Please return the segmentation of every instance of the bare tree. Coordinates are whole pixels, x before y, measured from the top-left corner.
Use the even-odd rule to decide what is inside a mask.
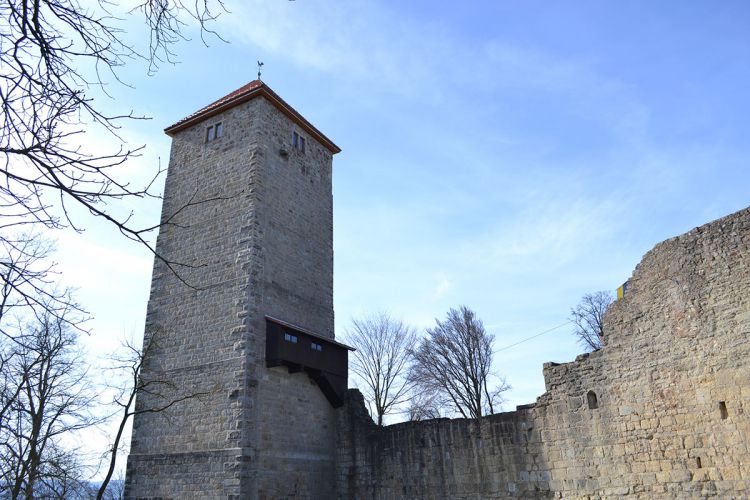
[[[78,457],[74,450],[60,450],[50,454],[58,457],[55,466],[54,473],[40,475],[38,483],[34,489],[35,498],[62,500],[73,498],[90,498],[92,494],[90,483],[87,479],[89,474],[88,468],[80,462]]]
[[[125,497],[125,468],[119,467],[115,475],[115,478],[110,480],[106,486],[105,492],[102,497],[103,500],[123,500]],[[98,496],[99,488],[97,491],[93,492],[91,496]]]
[[[603,328],[603,322],[604,316],[609,306],[614,301],[611,292],[605,291],[598,292],[584,295],[579,303],[571,312],[570,320],[574,325],[574,334],[578,339],[579,343],[588,351],[600,349],[603,344],[604,333]]]
[[[419,421],[433,419],[441,417],[440,404],[440,399],[436,393],[427,391],[422,386],[419,391],[415,391],[412,397],[409,401],[409,405],[407,411],[409,421]]]
[[[208,31],[207,23],[217,17],[210,9],[211,3],[223,10],[222,0],[205,0],[185,4],[180,0],[149,0],[136,5],[130,12],[141,12],[151,35],[148,52],[145,56],[126,42],[111,10],[119,8],[116,2],[100,1],[98,5],[81,6],[76,0],[14,0],[0,5],[0,57],[3,62],[0,96],[4,116],[0,126],[0,150],[4,160],[0,166],[0,206],[3,210],[0,228],[39,224],[52,228],[68,227],[79,228],[68,209],[75,204],[112,223],[126,236],[147,245],[143,233],[153,228],[137,229],[130,224],[132,214],[116,215],[107,204],[150,195],[151,183],[135,188],[120,178],[117,168],[139,151],[125,148],[117,133],[123,119],[137,117],[132,113],[108,113],[87,92],[94,87],[105,88],[109,80],[118,81],[117,70],[129,60],[144,58],[153,68],[159,61],[173,61],[172,45],[182,37],[185,16],[197,21],[202,33]],[[98,154],[87,151],[80,146],[84,133],[97,128],[109,133],[115,145],[110,153]]]
[[[18,323],[25,321],[45,322],[57,319],[78,330],[82,330],[82,323],[86,317],[85,311],[72,297],[70,289],[59,287],[55,281],[58,274],[55,270],[55,265],[51,258],[53,245],[39,234],[21,234],[16,236],[0,237],[0,314],[0,334],[10,338],[19,332]]]
[[[86,373],[76,351],[76,334],[63,319],[55,317],[48,317],[30,325],[18,335],[2,338],[7,361],[3,367],[5,396],[0,429],[0,492],[4,487],[9,498],[34,498],[38,488],[48,497],[55,491],[67,491],[78,478],[75,473],[81,470],[74,451],[61,445],[61,437],[96,423],[88,411],[94,399],[86,380]]]
[[[176,273],[182,266],[194,267],[195,263],[174,262],[157,253],[149,235],[160,225],[138,226],[129,207],[133,199],[156,196],[151,186],[162,170],[155,167],[153,179],[133,186],[124,178],[126,161],[140,154],[142,147],[129,148],[118,132],[126,119],[143,119],[132,111],[111,112],[91,95],[96,89],[105,96],[110,82],[121,83],[117,72],[126,62],[145,61],[149,71],[154,71],[159,63],[174,61],[173,45],[182,38],[188,21],[198,25],[201,35],[211,33],[210,22],[225,8],[221,0],[201,0],[194,2],[179,0],[148,0],[125,7],[109,0],[81,4],[76,0],[10,0],[0,4],[0,99],[3,114],[0,120],[0,271],[6,290],[10,288],[33,301],[28,289],[43,288],[47,273],[28,266],[14,266],[14,257],[38,259],[12,234],[15,230],[29,233],[35,228],[82,230],[81,213],[103,219],[126,237],[146,247]],[[141,15],[150,35],[148,47],[142,49],[129,44],[120,26],[121,17],[128,14]],[[87,134],[99,131],[110,137],[112,145],[106,153],[84,146]],[[58,304],[53,300],[45,302],[54,310]],[[191,200],[191,205],[208,200]]]
[[[351,327],[347,332],[347,339],[356,349],[349,367],[364,383],[363,394],[374,410],[378,425],[383,425],[383,417],[400,404],[408,400],[410,396],[411,381],[407,378],[409,356],[408,350],[416,340],[416,332],[402,321],[391,318],[388,314],[380,313],[360,319],[353,319]]]
[[[478,418],[486,414],[492,414],[502,401],[502,393],[510,388],[501,378],[494,387],[490,386],[493,375],[491,368],[493,336],[486,332],[481,321],[472,310],[462,305],[458,310],[451,308],[443,322],[436,320],[436,326],[426,331],[427,335],[412,352],[413,361],[411,377],[417,385],[417,390],[435,394],[444,402],[465,418]]]
[[[184,392],[183,388],[178,388],[167,376],[158,371],[149,370],[149,377],[145,378],[142,374],[143,363],[148,359],[150,351],[156,349],[160,335],[158,331],[145,339],[143,348],[139,349],[130,343],[124,344],[125,354],[114,359],[114,365],[112,369],[116,371],[124,371],[127,375],[126,381],[117,388],[117,394],[111,403],[119,408],[119,421],[117,431],[106,454],[109,460],[106,474],[96,494],[96,500],[106,499],[107,490],[116,468],[117,458],[122,446],[122,440],[128,421],[135,415],[146,413],[160,413],[184,401],[195,398],[199,398],[209,393],[203,392]],[[158,404],[147,406],[135,406],[135,400],[138,395],[147,395]],[[123,483],[117,486],[122,487]]]

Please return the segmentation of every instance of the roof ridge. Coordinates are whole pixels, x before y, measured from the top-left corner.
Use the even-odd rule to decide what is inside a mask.
[[[259,88],[265,84],[260,80],[254,80],[222,97],[179,120],[165,129],[169,134],[169,130],[173,129],[193,119],[198,116],[203,114],[220,106],[245,93]]]
[[[257,79],[248,83],[206,106],[165,128],[165,132],[170,136],[225,110],[261,95],[267,98],[274,106],[291,119],[334,154],[342,151],[336,145],[279,96],[263,81]]]

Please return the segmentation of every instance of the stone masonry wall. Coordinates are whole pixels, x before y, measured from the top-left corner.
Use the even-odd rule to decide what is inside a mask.
[[[176,134],[173,138],[157,251],[172,261],[188,265],[175,267],[178,277],[161,261],[155,260],[145,337],[157,340],[141,373],[145,380],[161,380],[169,383],[157,386],[164,398],[144,393],[137,398],[137,409],[151,408],[186,395],[200,395],[178,403],[165,412],[136,415],[126,486],[126,498],[220,499],[331,498],[334,486],[334,413],[327,400],[307,376],[265,367],[265,315],[271,315],[333,338],[332,273],[331,153],[307,135],[305,154],[292,148],[293,122],[260,96]],[[223,123],[223,137],[206,143],[206,127],[217,122]]]
[[[225,498],[230,495],[238,495],[251,479],[244,465],[250,458],[248,428],[252,425],[246,407],[250,403],[244,392],[246,358],[255,355],[249,342],[248,309],[244,296],[260,263],[250,251],[252,230],[257,224],[255,195],[251,187],[263,162],[258,151],[259,124],[257,109],[260,103],[256,100],[221,114],[210,122],[223,122],[224,134],[221,139],[205,143],[206,123],[200,123],[178,134],[173,139],[156,251],[171,261],[185,265],[174,265],[179,277],[161,260],[155,259],[146,323],[145,342],[155,339],[142,372],[142,378],[168,382],[157,387],[165,398],[142,393],[137,399],[137,410],[152,408],[181,397],[200,394],[159,413],[143,413],[134,418],[132,444],[128,464],[126,491],[128,498]]]
[[[257,380],[257,403],[254,408],[256,454],[257,494],[259,499],[331,499],[335,494],[335,458],[334,409],[320,390],[305,373],[289,373],[285,367],[265,368],[265,315],[269,315],[333,339],[333,331],[332,164],[331,153],[301,130],[276,108],[263,99],[258,112],[264,124],[260,137],[265,167],[257,182],[259,238],[255,248],[262,263],[262,272],[257,278],[261,286],[249,290],[248,304],[257,304],[257,311],[251,315],[251,328],[258,333],[252,336],[255,351],[263,353],[247,368],[253,380]],[[305,152],[291,148],[293,130],[306,140]],[[288,157],[278,153],[283,146],[289,152]]]
[[[750,209],[746,209],[656,245],[634,270],[626,297],[612,305],[605,319],[605,347],[565,364],[548,363],[544,367],[546,392],[531,405],[476,421],[461,419],[406,423],[378,429],[367,414],[359,394],[350,391],[348,404],[339,412],[338,483],[339,498],[375,499],[596,498],[750,498],[750,237]]]

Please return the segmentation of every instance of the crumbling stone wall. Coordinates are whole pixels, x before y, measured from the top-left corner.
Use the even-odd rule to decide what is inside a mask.
[[[546,392],[531,405],[476,421],[462,419],[404,423],[378,429],[368,416],[358,393],[350,392],[348,404],[339,412],[338,479],[339,498],[375,499],[564,498],[750,498],[750,241],[750,208],[658,244],[646,254],[630,278],[628,294],[609,309],[605,321],[605,344],[602,349],[565,364],[547,363],[544,367]]]

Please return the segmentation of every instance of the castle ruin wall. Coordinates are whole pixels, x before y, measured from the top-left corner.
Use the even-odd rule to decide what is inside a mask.
[[[747,498],[750,494],[750,207],[663,242],[646,254],[631,276],[626,296],[612,305],[606,316],[604,347],[567,364],[546,363],[544,369],[546,391],[534,404],[478,420],[448,419],[403,423],[381,428],[372,423],[358,391],[350,391],[347,404],[339,411],[338,490],[341,499],[371,499],[638,498]]]

